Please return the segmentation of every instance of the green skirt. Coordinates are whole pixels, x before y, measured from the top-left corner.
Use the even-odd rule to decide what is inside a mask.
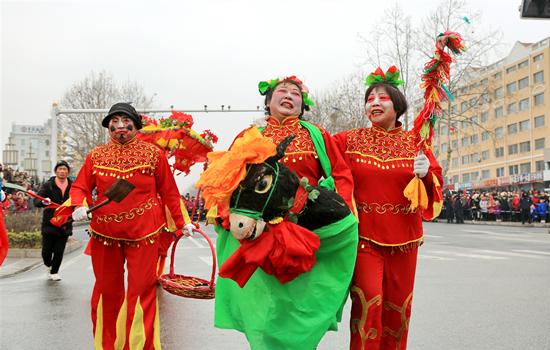
[[[344,219],[314,231],[320,238],[321,243],[316,255],[317,263],[310,271],[285,284],[281,284],[274,276],[267,275],[259,267],[242,289],[233,280],[218,277],[215,296],[215,326],[219,328],[232,329],[244,332],[252,350],[275,349],[297,349],[304,350],[315,349],[327,330],[337,330],[337,323],[341,320],[342,310],[347,298],[355,264],[358,240],[357,219],[351,214]],[[239,242],[227,231],[217,225],[217,256],[220,266],[239,246]]]

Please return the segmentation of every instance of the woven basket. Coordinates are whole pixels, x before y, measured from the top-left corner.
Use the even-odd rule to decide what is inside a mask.
[[[176,274],[174,272],[174,257],[177,244],[181,236],[173,243],[171,255],[170,269],[170,273],[161,275],[159,278],[160,283],[165,290],[172,294],[184,297],[199,299],[210,299],[214,298],[215,286],[216,256],[213,244],[208,236],[201,229],[196,229],[193,231],[200,233],[207,241],[210,247],[212,255],[212,269],[210,281],[201,278]]]

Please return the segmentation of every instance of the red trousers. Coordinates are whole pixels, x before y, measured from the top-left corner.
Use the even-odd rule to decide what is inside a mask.
[[[410,316],[418,249],[417,245],[401,247],[389,247],[381,246],[360,239],[354,275],[351,290],[352,305],[350,326],[351,330],[351,336],[350,349],[354,350],[375,349],[406,349],[407,336]]]
[[[91,301],[91,315],[93,324],[94,340],[94,349],[130,349],[161,349],[158,309],[156,295],[158,248],[158,240],[151,240],[147,239],[131,245],[116,242],[105,242],[96,238],[91,238],[90,243],[92,262],[94,273],[96,280]],[[127,267],[127,288],[125,288],[125,262]]]

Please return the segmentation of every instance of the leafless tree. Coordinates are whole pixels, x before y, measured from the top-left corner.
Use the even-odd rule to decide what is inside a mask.
[[[335,83],[332,88],[318,95],[313,95],[316,104],[307,116],[324,127],[332,133],[354,128],[367,126],[368,120],[363,118],[364,106],[364,94],[363,73],[357,72]]]
[[[143,87],[135,82],[129,81],[122,83],[117,83],[111,74],[103,71],[98,73],[92,72],[82,80],[74,83],[64,95],[61,101],[61,109],[106,109],[117,102],[130,102],[135,106],[141,108],[149,108],[153,101],[153,97],[148,97],[145,93]],[[70,159],[76,166],[80,165],[86,156],[93,147],[106,141],[108,137],[107,129],[100,125],[105,114],[99,113],[97,114],[71,114],[61,115],[59,119],[59,128],[66,158]]]

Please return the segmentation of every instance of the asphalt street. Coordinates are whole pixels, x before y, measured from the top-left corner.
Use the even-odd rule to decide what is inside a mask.
[[[497,349],[550,349],[550,235],[547,228],[534,228],[462,225],[441,223],[425,223],[425,242],[420,251],[409,336],[408,349],[428,350]],[[42,266],[0,281],[0,348],[8,350],[77,349],[92,349],[92,339],[89,300],[93,284],[93,274],[89,257],[82,254],[82,249],[66,255],[60,272],[63,278],[60,282],[48,281]],[[220,330],[213,327],[214,300],[188,299],[172,295],[158,287],[161,317],[161,337],[164,350],[191,349],[249,349],[244,336],[236,331]],[[209,278],[212,263],[210,248],[202,237],[181,240],[177,249],[175,267],[176,273]],[[347,320],[349,313],[349,302],[339,332],[328,332],[318,348],[323,350],[346,349],[349,339]],[[88,240],[82,229],[75,233],[77,239]],[[209,227],[204,230],[215,240],[214,232]]]

